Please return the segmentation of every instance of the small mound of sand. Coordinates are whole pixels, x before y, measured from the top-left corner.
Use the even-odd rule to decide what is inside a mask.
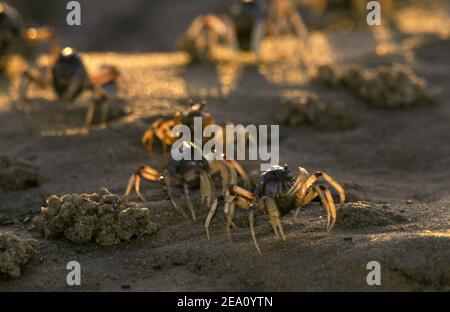
[[[40,183],[40,177],[38,171],[32,165],[32,164],[24,160],[22,160],[5,155],[0,155],[0,189],[16,191],[38,186]]]
[[[330,87],[335,87],[342,85],[355,95],[362,99],[372,106],[386,108],[407,108],[418,104],[431,103],[436,101],[436,95],[430,91],[426,80],[417,76],[410,67],[399,64],[395,64],[388,66],[382,66],[372,69],[363,68],[357,65],[352,65],[340,71],[332,65],[323,65],[318,68],[316,73],[315,80]]]
[[[343,130],[355,127],[355,122],[350,119],[342,106],[337,104],[329,105],[322,101],[317,94],[304,91],[298,92],[293,96],[289,96],[283,101],[281,110],[276,117],[277,121],[289,126],[310,125],[319,128],[324,129]]]
[[[74,243],[79,244],[87,243],[94,240],[100,245],[105,246],[110,246],[118,244],[122,241],[127,241],[134,237],[140,238],[154,233],[158,230],[158,226],[150,220],[149,210],[146,208],[138,208],[137,204],[126,200],[117,195],[111,193],[106,189],[101,189],[99,193],[87,194],[78,194],[66,195],[59,197],[55,195],[51,196],[47,199],[46,204],[42,209],[42,214],[34,218],[33,222],[40,233],[47,239],[63,237]]]
[[[14,235],[7,233],[0,233],[0,273],[6,274],[13,278],[18,278],[21,274],[21,268],[30,261],[31,257],[36,253],[36,241],[32,239],[24,239]]]
[[[347,203],[340,206],[337,210],[338,219],[337,219],[336,226],[342,229],[350,230],[360,229],[375,226],[385,226],[407,222],[406,218],[393,212],[388,209],[376,204],[364,202],[357,202],[353,203]]]

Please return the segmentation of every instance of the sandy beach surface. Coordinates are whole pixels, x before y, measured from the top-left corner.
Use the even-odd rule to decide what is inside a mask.
[[[396,62],[408,65],[439,92],[439,102],[433,106],[425,104],[402,110],[388,110],[372,108],[342,88],[329,88],[313,83],[298,62],[263,65],[230,63],[219,66],[186,66],[187,56],[180,52],[154,53],[84,53],[83,57],[91,73],[104,63],[117,65],[124,74],[120,93],[133,110],[131,115],[103,126],[84,128],[83,121],[89,95],[84,96],[71,107],[61,107],[49,90],[34,90],[31,101],[16,103],[7,96],[8,86],[3,81],[0,99],[0,153],[28,160],[39,170],[42,180],[40,186],[21,191],[0,191],[0,231],[37,239],[39,254],[23,269],[22,276],[16,279],[0,278],[0,291],[301,291],[450,291],[450,40],[434,34],[392,34],[393,53],[374,53],[379,44],[372,33],[363,31],[350,34],[312,34],[311,54],[314,63],[333,61],[339,65],[354,63],[369,67]],[[330,234],[325,232],[326,214],[318,202],[302,208],[297,220],[293,213],[282,218],[287,241],[275,240],[270,224],[264,216],[257,217],[257,233],[263,254],[259,256],[253,247],[245,212],[238,211],[232,242],[228,242],[224,228],[225,220],[221,209],[213,222],[210,241],[206,237],[202,224],[208,211],[199,207],[199,221],[186,220],[172,208],[161,187],[147,182],[143,188],[145,196],[150,200],[151,215],[161,230],[147,238],[124,243],[114,247],[100,247],[94,244],[75,245],[63,240],[43,240],[32,229],[31,218],[39,214],[41,206],[48,196],[56,194],[96,192],[103,187],[122,195],[131,174],[143,163],[162,170],[164,162],[159,149],[150,157],[139,141],[150,123],[158,117],[169,115],[184,106],[188,98],[207,99],[207,109],[220,124],[229,121],[238,124],[277,124],[275,118],[285,93],[304,89],[316,93],[327,103],[341,102],[358,125],[354,129],[339,131],[317,129],[306,126],[280,128],[280,162],[294,168],[302,166],[311,171],[322,170],[339,180],[347,191],[349,203],[362,201],[372,204],[362,213],[338,205],[338,224]],[[74,259],[82,265],[82,287],[70,288],[66,283],[66,264]],[[366,285],[367,265],[371,261],[379,261],[382,269],[382,285],[374,287]],[[259,168],[258,163],[243,162],[252,174]],[[176,196],[180,203],[184,203],[181,190]]]

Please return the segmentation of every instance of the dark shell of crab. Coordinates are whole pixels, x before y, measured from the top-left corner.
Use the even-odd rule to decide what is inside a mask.
[[[291,211],[295,209],[297,201],[295,196],[287,197],[286,195],[289,190],[293,185],[295,180],[293,176],[291,175],[290,170],[287,166],[283,167],[279,166],[273,166],[267,171],[262,173],[256,190],[257,201],[258,200],[264,197],[268,197],[274,199],[277,205],[282,216],[286,215]]]
[[[177,181],[173,181],[176,183],[182,182],[185,174],[191,171],[195,172],[195,178],[191,180],[187,183],[190,188],[198,188],[200,181],[200,171],[209,172],[209,166],[208,162],[204,157],[201,150],[192,143],[184,142],[180,148],[180,154],[184,156],[179,160],[173,158],[172,153],[170,153],[168,163],[168,171],[171,176],[176,178]],[[201,156],[201,160],[195,160],[195,153],[200,156]]]
[[[10,53],[20,52],[20,50],[24,44],[24,35],[25,27],[21,15],[12,7],[6,4],[1,2],[0,5],[0,58],[4,57]]]
[[[236,33],[239,45],[242,50],[250,50],[253,30],[256,24],[260,21],[264,19],[264,10],[261,6],[257,1],[239,1],[231,7],[231,15],[236,29]]]
[[[83,91],[87,87],[89,79],[85,66],[79,54],[70,48],[64,48],[60,54],[52,70],[53,78],[53,88],[59,98],[63,97],[68,100],[75,100]]]

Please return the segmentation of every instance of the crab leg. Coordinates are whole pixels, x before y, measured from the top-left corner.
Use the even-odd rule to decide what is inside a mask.
[[[136,193],[138,196],[144,203],[149,204],[149,202],[145,199],[140,190],[141,176],[137,175],[136,174],[135,185],[135,189]]]
[[[188,206],[192,216],[193,220],[196,221],[196,218],[195,209],[191,199],[189,189],[187,184],[185,183],[184,182],[183,187],[184,193],[186,197]]]
[[[225,162],[225,164],[228,169],[230,174],[230,178],[229,185],[226,186],[228,187],[230,185],[236,185],[238,181],[238,174],[233,166],[227,162]]]
[[[320,177],[323,177],[325,181],[327,181],[332,186],[334,187],[339,194],[341,204],[345,202],[345,192],[342,186],[337,182],[330,176],[323,172],[319,171],[314,174],[310,176],[302,186],[300,189],[299,193],[298,193],[300,198],[303,198],[307,190],[316,182],[317,182]]]
[[[320,188],[323,192],[327,201],[329,207],[331,218],[331,225],[329,222],[327,225],[327,230],[328,232],[331,231],[334,226],[336,222],[337,215],[335,205],[331,194],[329,190],[324,186],[320,186]]]
[[[211,207],[205,222],[205,229],[208,240],[210,239],[209,230],[210,224],[215,213],[219,203],[218,199],[215,199],[212,206]]]
[[[255,229],[254,222],[254,212],[255,212],[252,208],[249,212],[249,220],[251,233],[252,239],[257,250],[258,254],[262,254],[259,246],[257,241]]]
[[[88,108],[86,113],[85,122],[86,126],[88,126],[92,124],[94,119],[95,111],[95,107],[96,105],[95,100],[94,100],[89,103]]]
[[[179,207],[174,199],[173,193],[172,190],[171,179],[169,175],[166,170],[164,177],[164,182],[166,187],[166,191],[169,199],[171,203],[175,210],[176,210],[186,218],[187,218],[187,216],[183,210],[179,208]]]
[[[252,239],[259,254],[261,253],[256,237],[254,225],[254,210],[252,204],[249,202],[254,200],[255,196],[251,193],[242,188],[234,185],[228,189],[223,197],[225,204],[224,210],[227,217],[226,231],[228,239],[231,241],[231,228],[233,225],[232,218],[233,220],[235,206],[236,204],[240,207],[249,210],[249,219],[251,230]],[[214,215],[216,210],[219,203],[219,199],[216,199],[213,204],[210,210],[205,223],[205,228],[208,239],[210,238],[209,233],[209,229],[210,223]],[[232,193],[233,195],[229,194]]]
[[[211,179],[208,174],[202,171],[200,174],[200,183],[201,203],[207,202],[205,203],[209,206],[211,206],[211,202],[213,195],[213,188]]]
[[[299,190],[302,188],[302,184],[306,182],[306,181],[310,175],[307,170],[301,167],[299,167],[299,174],[296,179],[294,183],[290,189],[288,190],[287,195],[289,197],[293,196],[294,194],[298,194]]]
[[[250,178],[247,173],[244,169],[237,161],[233,160],[226,160],[226,162],[232,166],[242,178],[244,183],[244,188],[249,189],[251,188],[251,183],[252,185]]]
[[[301,186],[302,186],[302,182],[300,178],[297,178],[292,186],[288,191],[286,194],[287,197],[291,197],[300,190]]]
[[[231,228],[234,214],[235,206],[235,201],[236,197],[235,196],[231,196],[229,192],[227,191],[224,198],[225,203],[224,207],[224,211],[226,215],[227,219],[226,228],[226,232],[228,240],[231,241]]]
[[[106,123],[108,119],[109,107],[110,106],[109,101],[105,100],[104,99],[102,103],[101,116],[101,123]]]
[[[297,218],[301,208],[307,205],[313,201],[319,195],[315,189],[310,189],[305,195],[303,199],[299,199],[300,205],[300,206],[295,213],[294,217],[295,219]]]
[[[230,187],[230,191],[231,193],[236,194],[250,201],[253,201],[256,197],[254,194],[248,191],[247,190],[236,185],[234,185]]]
[[[216,160],[214,160],[209,163],[210,165],[210,174],[212,175],[219,171],[221,176],[222,184],[222,190],[221,195],[225,194],[226,191],[230,184],[233,184],[237,182],[230,182],[230,174],[228,169],[229,169],[228,165],[224,162]]]
[[[153,140],[155,133],[155,129],[156,129],[161,126],[161,125],[164,121],[162,119],[158,119],[150,125],[148,129],[144,134],[141,140],[142,143],[146,148],[149,153],[152,153],[153,149]]]
[[[261,251],[257,241],[254,222],[254,216],[255,210],[250,202],[254,201],[254,200],[256,196],[250,192],[240,187],[236,186],[232,186],[230,189],[232,193],[237,194],[236,200],[236,204],[241,207],[249,210],[249,220],[252,239],[257,250],[258,254],[262,255],[261,254]]]
[[[339,194],[340,199],[340,203],[344,203],[345,201],[346,196],[345,195],[345,191],[344,189],[337,181],[327,174],[323,172],[318,172],[321,173],[325,181],[326,181],[332,186],[334,187]]]
[[[93,123],[96,107],[99,102],[101,104],[101,108],[100,123],[106,123],[108,115],[109,109],[108,96],[104,90],[103,90],[100,86],[92,84],[88,87],[93,90],[93,98],[90,105],[89,104],[88,109],[86,117],[86,125],[89,125]]]
[[[277,206],[275,200],[269,197],[265,197],[260,200],[260,207],[265,209],[267,211],[269,218],[271,224],[274,230],[276,236],[278,239],[281,235],[282,240],[286,239],[280,219],[281,215]],[[278,233],[279,230],[279,235]]]
[[[150,167],[146,166],[142,166],[135,174],[133,174],[129,180],[124,196],[127,199],[130,194],[134,185],[136,193],[141,200],[147,204],[149,202],[145,199],[140,190],[140,184],[142,178],[147,180],[153,182],[161,183],[162,176],[160,172]]]
[[[102,92],[101,90],[99,94],[96,91],[94,98],[89,105],[88,108],[86,116],[86,122],[85,120],[86,125],[91,125],[93,122],[96,108],[97,104],[101,104],[101,108],[100,123],[106,123],[107,121],[109,110],[109,102]]]
[[[248,210],[249,212],[249,220],[252,239],[256,248],[258,253],[261,254],[261,251],[257,241],[254,222],[254,216],[255,210],[251,203],[245,198],[238,195],[234,197],[234,202],[240,207]],[[228,225],[228,230],[231,226],[232,225]]]
[[[254,209],[250,201],[254,200],[254,195],[247,191],[241,188],[237,187],[236,188],[232,187],[231,189],[232,193],[234,193],[237,195],[230,196],[230,194],[227,190],[227,196],[225,196],[225,202],[229,203],[229,207],[225,206],[225,212],[227,216],[227,220],[226,231],[228,238],[231,242],[231,227],[234,225],[232,221],[234,215],[234,211],[235,205],[250,211],[251,213]],[[256,240],[256,236],[252,222],[254,223],[254,221],[251,221],[251,227],[253,227],[252,232],[252,236],[259,253],[260,253],[259,247]]]
[[[319,186],[321,187],[315,187],[316,192],[318,192],[321,199],[321,202],[323,206],[327,212],[327,231],[330,232],[334,225],[336,220],[336,211],[334,203],[332,199],[331,194],[327,188],[323,186]]]
[[[127,199],[131,193],[134,185],[135,185],[136,181],[136,174],[133,174],[130,178],[126,189],[123,197]]]

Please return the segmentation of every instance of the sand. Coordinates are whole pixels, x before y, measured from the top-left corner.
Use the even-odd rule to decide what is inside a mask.
[[[323,50],[315,56],[333,59],[339,64],[357,63],[368,67],[395,62],[406,64],[427,81],[431,87],[440,89],[439,100],[435,105],[422,104],[406,110],[388,110],[372,108],[343,89],[326,87],[311,83],[298,62],[262,66],[229,64],[218,69],[208,66],[186,67],[186,56],[181,53],[114,54],[88,53],[83,55],[91,72],[104,62],[118,65],[125,74],[121,94],[133,109],[133,114],[104,126],[85,128],[83,122],[87,96],[77,101],[74,106],[66,108],[55,102],[50,91],[32,91],[38,98],[25,103],[12,103],[3,92],[0,99],[0,152],[27,160],[39,170],[42,180],[40,186],[20,191],[0,191],[0,230],[27,237],[32,233],[37,240],[39,254],[23,269],[21,278],[0,277],[0,291],[120,291],[125,284],[128,291],[408,291],[450,290],[450,96],[450,41],[430,35],[422,36],[411,35],[393,39],[397,46],[412,38],[418,43],[408,49],[380,55],[373,52],[374,41],[371,33],[316,38],[318,43],[328,43],[331,50]],[[122,193],[131,174],[143,163],[163,169],[160,150],[150,157],[139,142],[150,122],[179,108],[190,97],[207,98],[207,109],[220,123],[228,121],[245,124],[273,124],[284,94],[293,90],[305,90],[318,93],[325,102],[340,102],[358,123],[357,127],[344,131],[333,131],[304,126],[295,127],[281,126],[280,161],[294,168],[302,166],[312,171],[323,170],[337,179],[347,190],[349,203],[366,202],[338,207],[338,224],[330,234],[325,232],[325,213],[317,202],[305,207],[295,220],[293,213],[283,218],[287,241],[276,240],[265,216],[257,217],[257,233],[263,254],[259,256],[253,247],[245,213],[239,211],[231,243],[226,239],[222,209],[214,219],[209,242],[203,230],[206,209],[199,208],[199,222],[185,219],[171,207],[160,186],[145,183],[144,194],[150,201],[152,220],[159,225],[160,231],[147,238],[132,241],[113,247],[100,247],[94,244],[76,245],[64,240],[45,240],[32,230],[31,218],[39,214],[44,199],[53,194],[94,192],[103,187],[115,193]],[[73,289],[66,284],[66,263],[76,260],[82,265],[82,285]],[[382,286],[367,286],[367,263],[371,261],[379,261],[382,271]],[[258,170],[258,163],[245,162],[248,171]]]

